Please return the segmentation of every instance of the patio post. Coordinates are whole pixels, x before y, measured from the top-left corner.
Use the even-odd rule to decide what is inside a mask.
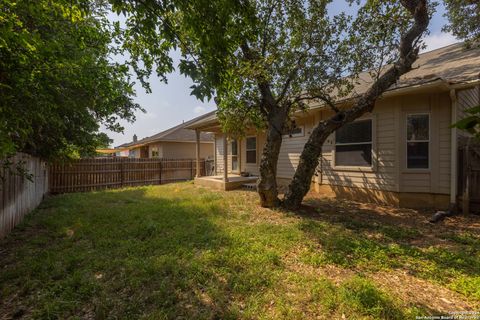
[[[223,139],[223,161],[224,163],[223,168],[224,174],[223,178],[224,182],[228,182],[228,151],[227,136],[228,135],[224,134]]]
[[[201,177],[200,164],[200,130],[197,129],[195,130],[196,134],[196,178]]]

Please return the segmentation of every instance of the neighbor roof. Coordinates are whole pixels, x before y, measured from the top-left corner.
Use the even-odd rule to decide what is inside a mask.
[[[116,148],[129,148],[141,146],[152,143],[157,142],[192,142],[196,141],[196,134],[194,130],[186,128],[189,124],[197,121],[201,121],[215,113],[214,111],[201,116],[200,116],[171,128],[156,134],[152,136],[141,139],[136,142],[131,142],[123,144]],[[206,132],[200,132],[200,142],[213,142],[214,138],[213,134]]]
[[[420,54],[411,71],[401,77],[399,81],[394,86],[390,87],[388,91],[393,91],[414,86],[422,85],[438,81],[451,85],[466,83],[480,80],[480,47],[475,47],[471,49],[466,49],[463,43],[458,43],[421,54]],[[366,92],[372,84],[373,80],[368,71],[360,74],[357,82],[351,95],[336,101],[339,102],[353,98]],[[206,127],[217,122],[214,114],[210,116],[191,123],[188,127],[192,129]],[[318,102],[311,105],[312,108],[322,106]]]

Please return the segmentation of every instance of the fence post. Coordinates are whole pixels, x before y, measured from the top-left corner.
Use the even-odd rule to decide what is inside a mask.
[[[190,163],[191,179],[189,180],[193,180],[194,175],[193,174],[193,160],[191,160]]]
[[[124,162],[125,158],[121,158],[120,165],[120,182],[122,189],[124,185]]]
[[[159,183],[161,186],[162,182],[162,163],[163,159],[159,159],[159,168],[160,166],[159,175]]]
[[[469,165],[469,159],[470,155],[469,146],[467,145],[464,149],[463,170],[464,170],[463,175],[463,185],[462,208],[463,214],[468,214],[469,212],[470,197],[469,182],[470,170]]]

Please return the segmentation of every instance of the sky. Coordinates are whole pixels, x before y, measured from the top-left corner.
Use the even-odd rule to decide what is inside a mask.
[[[117,133],[102,129],[102,131],[107,133],[110,138],[114,140],[112,146],[116,146],[131,141],[134,134],[140,139],[150,136],[174,126],[216,109],[214,101],[203,102],[190,95],[190,87],[193,83],[190,79],[183,76],[177,70],[168,76],[168,84],[160,82],[158,78],[152,77],[150,81],[152,92],[148,95],[138,82],[135,87],[137,95],[134,100],[142,106],[146,111],[145,113],[139,111],[136,114],[136,121],[133,123],[121,122],[124,127],[124,133]],[[445,9],[441,4],[432,19],[429,27],[430,33],[425,40],[427,47],[426,51],[432,50],[457,42],[454,36],[450,34],[441,32],[441,28],[447,22],[443,16]],[[340,11],[345,10],[345,5],[341,5],[335,6],[335,3],[343,2],[335,0],[333,4],[333,11]],[[171,57],[175,60],[179,58],[178,53],[173,52]]]

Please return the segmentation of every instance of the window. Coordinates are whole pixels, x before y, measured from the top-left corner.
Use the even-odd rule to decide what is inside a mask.
[[[232,140],[231,143],[231,165],[232,171],[238,171],[238,141],[236,140]]]
[[[372,119],[367,120],[360,120],[345,125],[336,131],[335,138],[336,145],[335,146],[335,166],[372,167]]]
[[[151,157],[154,158],[160,157],[159,156],[159,152],[158,147],[152,147]]]
[[[246,163],[251,164],[256,164],[257,160],[256,157],[257,159],[256,140],[257,142],[256,137],[247,137],[246,140]]]
[[[412,169],[429,169],[429,141],[430,129],[429,127],[430,123],[429,114],[411,114],[407,116],[407,168]]]
[[[300,137],[304,136],[304,127],[302,126],[296,126],[292,128],[286,128],[283,133],[284,136],[287,137]]]
[[[237,140],[232,140],[231,143],[231,155],[237,156],[238,154],[238,147]]]

